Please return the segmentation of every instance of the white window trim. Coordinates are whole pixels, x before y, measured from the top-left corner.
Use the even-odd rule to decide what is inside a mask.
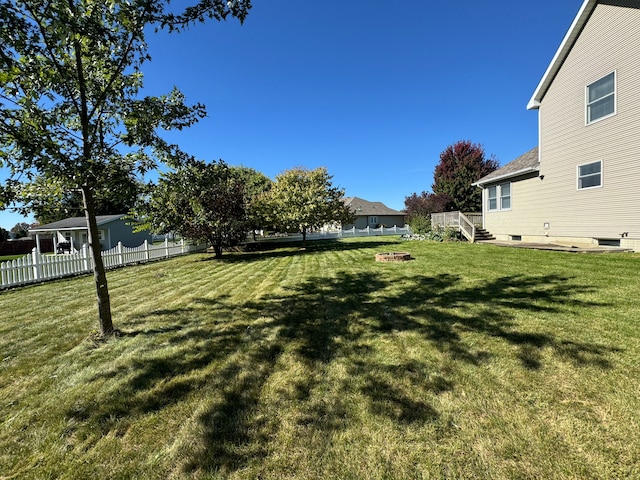
[[[617,113],[617,69],[595,80],[588,85],[585,86],[585,124],[586,126],[594,124],[611,117],[615,116]],[[603,79],[613,73],[614,77],[614,88],[612,94],[614,98],[614,106],[613,112],[607,115],[598,118],[594,120],[589,120],[589,87],[598,81]],[[600,100],[605,97],[597,99]]]
[[[489,186],[486,190],[486,203],[487,212],[509,211],[512,210],[512,203],[513,195],[512,182],[505,182],[498,184]],[[509,190],[510,208],[502,208],[502,185],[504,185],[508,183],[510,187]],[[496,190],[496,209],[490,209],[489,204],[489,189],[494,186]]]
[[[603,163],[602,159],[597,161],[581,164],[576,167],[576,190],[580,191],[601,188],[603,187],[604,180]],[[588,165],[594,164],[599,162],[600,166],[600,184],[598,185],[587,187],[580,187],[580,167]]]

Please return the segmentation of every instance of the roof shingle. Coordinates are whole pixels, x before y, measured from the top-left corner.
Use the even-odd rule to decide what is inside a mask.
[[[527,173],[539,170],[539,164],[538,147],[536,147],[510,162],[504,166],[490,173],[473,184],[481,186],[488,183],[501,179],[504,179],[521,175]]]

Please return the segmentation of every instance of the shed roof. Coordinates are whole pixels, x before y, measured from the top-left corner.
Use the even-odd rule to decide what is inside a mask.
[[[538,146],[529,151],[510,162],[504,166],[494,171],[477,181],[472,185],[480,186],[500,180],[514,177],[539,170],[539,163]]]
[[[356,197],[348,197],[344,199],[345,204],[353,211],[356,216],[394,216],[407,215],[403,212],[395,210],[388,207],[381,202],[372,202]]]
[[[87,230],[86,217],[72,217],[29,229],[30,233],[55,231],[62,230]],[[125,214],[117,214],[113,215],[102,215],[96,216],[97,224],[99,226],[118,220],[125,216]]]

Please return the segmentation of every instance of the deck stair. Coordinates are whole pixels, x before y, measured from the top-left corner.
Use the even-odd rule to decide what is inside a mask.
[[[477,242],[487,241],[491,241],[495,240],[495,238],[491,233],[486,230],[482,228],[476,227],[475,232],[475,237],[474,241]]]

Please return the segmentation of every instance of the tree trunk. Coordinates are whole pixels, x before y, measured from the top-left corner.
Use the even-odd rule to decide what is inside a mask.
[[[303,243],[303,248],[306,249],[306,241],[307,231],[307,227],[303,227],[302,231]]]
[[[87,222],[89,246],[93,257],[94,267],[94,279],[97,297],[99,320],[99,331],[102,336],[109,335],[114,332],[110,306],[110,299],[108,289],[106,274],[101,254],[101,249],[94,206],[93,191],[87,186],[83,186],[82,190],[85,213]]]

